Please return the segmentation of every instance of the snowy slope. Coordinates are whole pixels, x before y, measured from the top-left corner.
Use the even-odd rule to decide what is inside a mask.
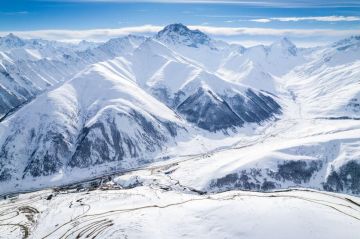
[[[306,62],[307,54],[301,50],[297,48],[288,38],[284,38],[269,46],[258,46],[247,48],[236,45],[230,45],[224,42],[214,40],[205,35],[197,30],[191,30],[181,24],[173,24],[166,27],[155,36],[155,39],[163,43],[168,47],[190,61],[193,64],[209,72],[216,74],[225,79],[236,83],[240,83],[273,93],[277,92],[277,86],[274,78],[280,77],[289,72],[295,67]]]
[[[135,50],[131,61],[134,74],[134,80],[156,97],[170,107],[175,109],[189,121],[206,130],[214,131],[242,125],[247,122],[254,122],[259,123],[281,113],[281,107],[276,101],[277,99],[265,92],[261,92],[255,89],[245,85],[228,81],[215,74],[208,71],[195,63],[180,52],[164,45],[157,41],[149,39]],[[227,117],[233,118],[228,122],[221,125],[221,120]],[[203,112],[199,115],[192,111],[201,111]],[[172,39],[173,35],[169,34],[168,38]],[[186,45],[182,47],[194,48]],[[216,104],[217,108],[211,110]],[[208,92],[204,95],[200,92]],[[207,117],[213,114],[213,118]],[[226,108],[224,112],[222,105]]]
[[[87,192],[72,193],[66,190],[55,192],[48,190],[35,193],[22,195],[18,198],[0,201],[1,224],[0,233],[0,238],[58,238],[62,237],[75,238],[240,238],[258,239],[265,238],[324,238],[333,239],[342,238],[357,239],[360,232],[359,213],[359,199],[345,195],[324,193],[316,191],[303,191],[299,190],[268,193],[259,193],[235,191],[213,195],[199,195],[178,191],[169,191],[160,185],[154,185],[125,190],[98,190]]]
[[[251,47],[247,49],[242,49],[236,51],[232,51],[226,59],[224,59],[221,65],[217,70],[218,74],[225,78],[234,82],[238,82],[244,84],[276,94],[278,93],[279,84],[277,83],[276,79],[288,73],[297,66],[306,62],[307,56],[300,50],[287,38],[284,38],[277,42],[276,42],[269,46],[262,46],[262,45]]]
[[[360,90],[358,82],[360,72],[359,68],[360,60],[360,41],[359,37],[354,37],[342,40],[329,46],[313,52],[311,58],[310,62],[296,68],[282,79],[283,83],[287,89],[291,91],[301,109],[303,118],[314,117],[332,117],[337,118],[342,117],[355,118],[359,118],[359,105],[358,105]]]
[[[12,34],[0,38],[0,117],[4,116],[9,112],[30,101],[39,94],[67,79],[90,64],[111,59],[117,56],[128,54],[144,40],[144,37],[130,36],[122,38],[116,38],[102,44],[97,45],[81,42],[77,45],[34,39],[22,39]]]
[[[165,149],[167,144],[175,144],[174,137],[179,133],[184,132],[182,120],[171,110],[148,94],[116,70],[112,65],[124,60],[119,58],[112,61],[96,64],[90,67],[77,75],[72,79],[56,89],[41,96],[1,124],[1,140],[2,150],[1,157],[1,181],[16,180],[42,176],[48,176],[59,175],[60,179],[74,168],[84,168],[97,173],[108,170],[116,166],[117,170],[135,167],[153,160],[152,154]],[[104,166],[102,170],[97,165]],[[91,177],[86,174],[81,177]]]

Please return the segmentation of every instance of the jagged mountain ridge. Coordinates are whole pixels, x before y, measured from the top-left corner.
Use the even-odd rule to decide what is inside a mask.
[[[75,45],[68,44],[36,39],[32,40],[24,40],[19,38],[12,34],[7,35],[7,36],[0,38],[0,58],[1,62],[0,67],[0,117],[4,117],[8,113],[14,111],[22,105],[30,101],[38,95],[43,92],[58,85],[89,65],[98,62],[111,59],[120,54],[126,54],[130,52],[145,39],[144,37],[130,36],[117,39],[113,39],[97,46],[93,46],[89,47],[84,50],[79,50]],[[81,49],[82,43],[79,44]]]

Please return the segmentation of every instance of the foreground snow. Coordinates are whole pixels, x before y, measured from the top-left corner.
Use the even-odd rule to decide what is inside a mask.
[[[324,193],[316,191],[304,191],[300,190],[266,193],[235,191],[211,195],[200,195],[175,191],[168,191],[156,185],[124,190],[98,190],[87,192],[70,193],[65,191],[55,193],[49,190],[22,195],[17,199],[0,201],[0,238],[155,238],[245,238],[249,239],[258,238],[349,238],[357,238],[360,233],[360,199],[339,194]]]

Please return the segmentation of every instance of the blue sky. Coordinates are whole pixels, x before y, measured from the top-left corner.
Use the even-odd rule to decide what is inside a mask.
[[[352,35],[360,35],[360,1],[347,1],[331,0],[323,1],[295,0],[291,1],[282,0],[263,1],[259,0],[231,1],[203,0],[193,1],[189,0],[175,1],[160,0],[156,1],[147,0],[139,1],[109,0],[0,0],[0,36],[12,32],[24,37],[35,37],[68,41],[77,41],[83,39],[99,41],[131,33],[151,35],[167,24],[179,22],[201,30],[218,39],[250,45],[260,43],[267,44],[285,36],[302,46],[325,44]]]

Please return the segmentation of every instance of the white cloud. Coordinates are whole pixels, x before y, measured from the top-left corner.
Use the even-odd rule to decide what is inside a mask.
[[[77,42],[84,39],[92,41],[104,41],[113,38],[130,34],[144,34],[142,35],[153,34],[159,31],[163,28],[162,26],[146,25],[142,25],[144,26],[126,27],[114,29],[101,29],[79,30],[62,30],[52,29],[46,30],[24,31],[12,31],[14,34],[24,38],[38,38],[50,40],[69,41]],[[5,35],[11,32],[0,32],[0,35]]]
[[[274,41],[268,40],[227,40],[225,39],[228,43],[237,44],[247,47],[249,47],[261,45],[265,45],[269,46],[269,45],[273,44]],[[308,41],[293,39],[291,39],[292,43],[293,41],[297,47],[301,47],[305,48],[323,46],[329,44],[329,42],[327,41]]]
[[[266,23],[271,22],[271,19],[261,18],[263,19],[253,19],[249,21],[251,21],[263,23]]]
[[[354,16],[322,16],[318,17],[285,17],[271,18],[253,19],[249,21],[253,21],[256,22],[267,23],[273,21],[289,22],[292,21],[296,22],[299,21],[312,21],[331,22],[337,22],[344,21],[348,22],[353,21],[360,21],[360,17]]]
[[[39,38],[51,40],[70,41],[79,41],[84,39],[94,41],[104,41],[112,38],[130,34],[151,35],[161,30],[164,26],[150,25],[144,25],[142,26],[126,27],[114,29],[102,29],[80,30],[47,30],[25,31],[13,31],[14,34],[24,38]],[[306,37],[312,37],[316,36],[325,37],[346,37],[352,35],[360,35],[360,29],[343,30],[327,29],[286,29],[264,28],[233,27],[219,27],[199,25],[188,26],[192,29],[198,29],[207,34],[217,37],[247,36],[251,38],[255,36],[269,36],[276,37],[283,36]],[[5,35],[11,32],[0,32],[0,35]]]
[[[198,29],[204,32],[212,35],[229,36],[243,35],[258,36],[290,36],[288,35],[297,36],[333,36],[337,37],[353,35],[360,35],[360,29],[346,30],[322,29],[285,29],[263,28],[258,28],[236,27],[223,27],[201,26],[188,26],[193,29]]]

